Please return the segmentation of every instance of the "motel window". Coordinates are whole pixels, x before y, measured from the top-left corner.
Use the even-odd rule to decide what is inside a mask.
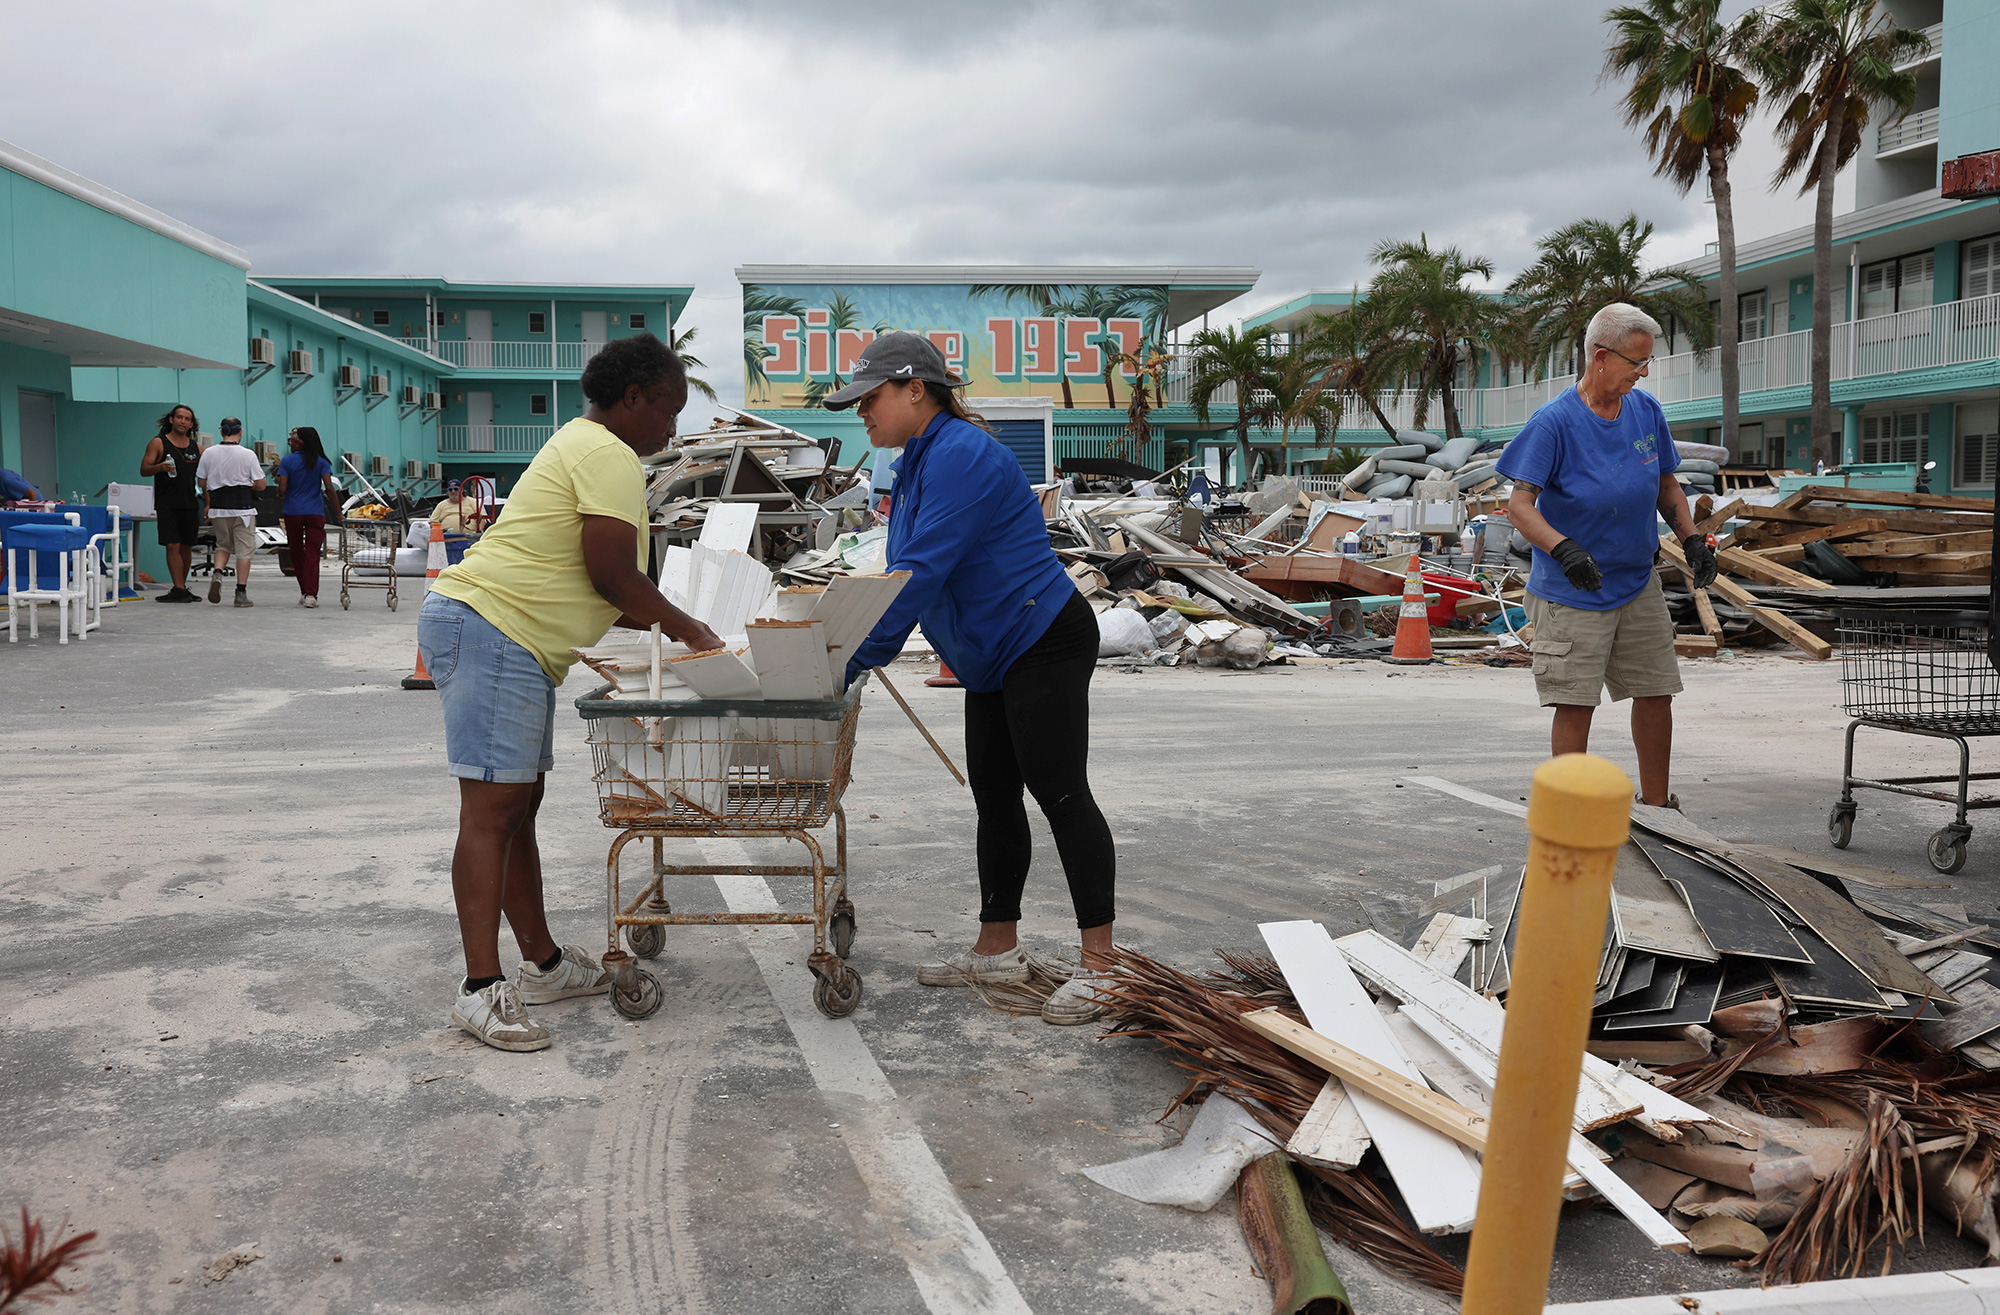
[[[1868,318],[1931,305],[1935,256],[1934,251],[1924,251],[1895,259],[1862,266],[1859,272],[1859,293],[1856,318]]]
[[[440,327],[446,324],[446,319],[445,312],[441,310],[435,310],[433,313],[433,324]]]
[[[1956,409],[1956,487],[1993,489],[1995,482],[1996,466],[2000,466],[2000,402],[1961,403]]]
[[[1746,342],[1764,338],[1768,333],[1768,296],[1765,289],[1739,295],[1738,321],[1739,341]]]
[[[529,410],[531,415],[543,416],[547,415],[549,410],[547,394],[530,394],[529,403]]]
[[[2000,234],[1980,240],[1966,243],[1963,248],[1962,277],[1962,294],[1965,299],[2000,294]]]
[[[647,326],[647,316],[643,313],[634,313],[629,316],[629,326],[634,332],[643,331]]]
[[[528,333],[537,335],[547,333],[547,317],[546,312],[528,312]]]
[[[391,312],[386,309],[375,309],[372,313],[372,323],[375,328],[387,328],[391,326]]]
[[[1928,409],[1876,415],[1863,415],[1859,461],[1864,464],[1891,463],[1915,463],[1922,459],[1920,455],[1927,443],[1929,419]]]

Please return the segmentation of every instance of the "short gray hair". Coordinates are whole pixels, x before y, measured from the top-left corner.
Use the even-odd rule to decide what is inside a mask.
[[[1639,308],[1627,303],[1611,303],[1599,310],[1590,321],[1585,334],[1584,343],[1586,353],[1596,346],[1613,348],[1631,334],[1643,332],[1657,339],[1662,336],[1662,328],[1655,319]]]

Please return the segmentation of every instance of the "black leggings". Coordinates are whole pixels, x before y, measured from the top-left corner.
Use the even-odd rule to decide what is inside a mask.
[[[1111,831],[1090,790],[1087,775],[1089,683],[1095,668],[1099,636],[1095,615],[1083,597],[1073,594],[1045,635],[1010,666],[997,693],[966,692],[965,721],[969,782],[978,812],[976,852],[981,893],[981,922],[1012,922],[1021,919],[1021,898],[1031,861],[1031,835],[1021,792],[1030,791],[1050,824],[1070,890],[1079,928],[1088,930],[1114,921],[1115,854]]]

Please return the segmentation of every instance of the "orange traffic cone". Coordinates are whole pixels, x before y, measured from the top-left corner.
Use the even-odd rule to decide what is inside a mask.
[[[1401,664],[1427,663],[1433,660],[1425,585],[1421,575],[1418,554],[1412,553],[1408,566],[1393,649],[1388,661]]]
[[[428,542],[427,550],[426,595],[445,565],[445,548],[441,534]],[[427,669],[419,645],[413,675],[403,678],[400,685],[406,690],[434,690],[436,685]]]
[[[940,658],[940,671],[938,675],[926,679],[924,683],[928,686],[952,688],[962,688],[961,684],[952,673],[948,665]]]

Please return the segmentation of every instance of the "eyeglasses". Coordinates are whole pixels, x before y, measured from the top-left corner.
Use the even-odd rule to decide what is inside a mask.
[[[1654,356],[1636,360],[1613,348],[1603,344],[1596,344],[1602,349],[1616,355],[1630,364],[1641,373],[1647,373],[1654,360]]]

